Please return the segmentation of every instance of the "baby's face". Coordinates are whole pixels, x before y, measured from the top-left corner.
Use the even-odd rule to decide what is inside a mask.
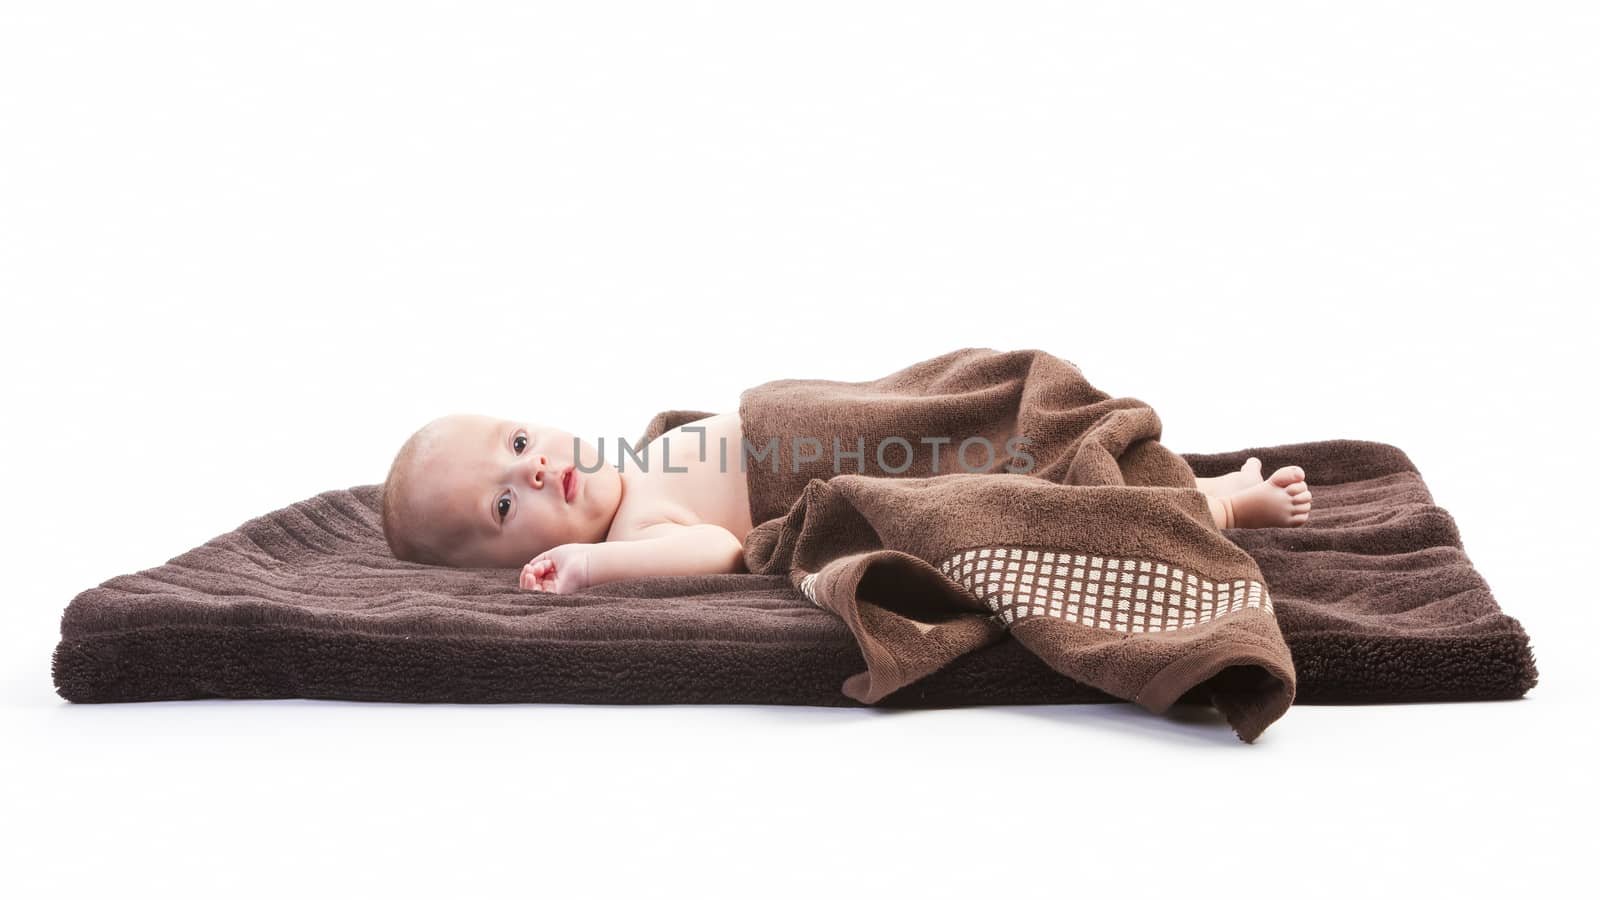
[[[564,543],[597,543],[605,539],[621,500],[621,478],[614,467],[602,461],[598,450],[586,442],[577,442],[578,459],[574,458],[575,436],[553,427],[473,415],[457,415],[438,420],[430,448],[418,459],[413,479],[417,527],[443,530],[437,533],[454,535],[450,563],[460,566],[519,567],[543,551]],[[580,460],[588,470],[601,463],[599,470],[587,473],[574,468]]]

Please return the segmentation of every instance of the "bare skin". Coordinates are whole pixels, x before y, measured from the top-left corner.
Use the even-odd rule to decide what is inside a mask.
[[[1207,495],[1213,517],[1219,528],[1298,527],[1308,521],[1312,497],[1303,469],[1297,466],[1282,466],[1268,478],[1262,478],[1260,459],[1251,456],[1239,471],[1211,478],[1197,478],[1197,488]]]
[[[737,413],[713,416],[662,434],[634,457],[618,457],[616,445],[593,446],[564,431],[539,424],[473,416],[450,416],[430,424],[435,439],[419,459],[417,507],[428,526],[463,536],[454,547],[451,565],[521,567],[521,588],[566,594],[609,581],[650,576],[744,572],[743,542],[752,529],[746,476],[739,463],[743,434]],[[1197,480],[1219,528],[1295,527],[1307,522],[1312,498],[1301,467],[1285,466],[1263,479],[1260,460],[1252,457],[1236,472]]]
[[[753,526],[750,518],[747,481],[739,463],[743,430],[737,413],[709,417],[661,434],[640,453],[640,462],[624,456],[617,470],[622,483],[621,501],[603,543],[560,546],[534,557],[523,569],[519,584],[525,589],[566,592],[607,581],[653,575],[729,573],[744,571],[743,540]]]

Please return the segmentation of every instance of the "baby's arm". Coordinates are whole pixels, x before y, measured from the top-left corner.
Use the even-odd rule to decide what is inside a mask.
[[[608,581],[655,575],[686,575],[731,573],[743,570],[743,544],[722,526],[704,523],[692,525],[662,523],[642,529],[638,539],[605,542],[596,546],[590,561],[591,584],[598,584]]]
[[[705,523],[693,525],[662,523],[639,530],[640,538],[594,544],[563,545],[537,557],[524,568],[522,587],[563,593],[615,580],[658,575],[686,575],[743,572],[743,545],[733,534],[720,526]]]

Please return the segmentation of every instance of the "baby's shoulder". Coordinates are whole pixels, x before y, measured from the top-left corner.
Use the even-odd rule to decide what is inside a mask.
[[[744,490],[745,475],[739,464],[741,421],[737,413],[721,413],[683,424],[658,436],[642,454],[624,461],[619,457],[618,472],[623,481],[622,498],[606,540],[633,540],[656,536],[674,526],[687,527],[710,523],[735,531],[748,517],[748,500]]]

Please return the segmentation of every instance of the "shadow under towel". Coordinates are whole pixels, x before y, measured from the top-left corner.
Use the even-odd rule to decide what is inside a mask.
[[[812,603],[841,617],[856,639],[868,669],[844,681],[843,694],[868,705],[1009,634],[1062,675],[1160,713],[1186,695],[1211,701],[1245,742],[1252,742],[1294,702],[1295,670],[1257,562],[1218,529],[1188,463],[1160,443],[1161,423],[1153,408],[1133,398],[1113,398],[1092,386],[1075,365],[1044,352],[967,348],[914,365],[872,382],[783,379],[751,388],[740,399],[753,530],[746,538],[746,561],[751,573],[786,576]],[[678,411],[659,414],[646,430],[646,441],[704,414]]]

